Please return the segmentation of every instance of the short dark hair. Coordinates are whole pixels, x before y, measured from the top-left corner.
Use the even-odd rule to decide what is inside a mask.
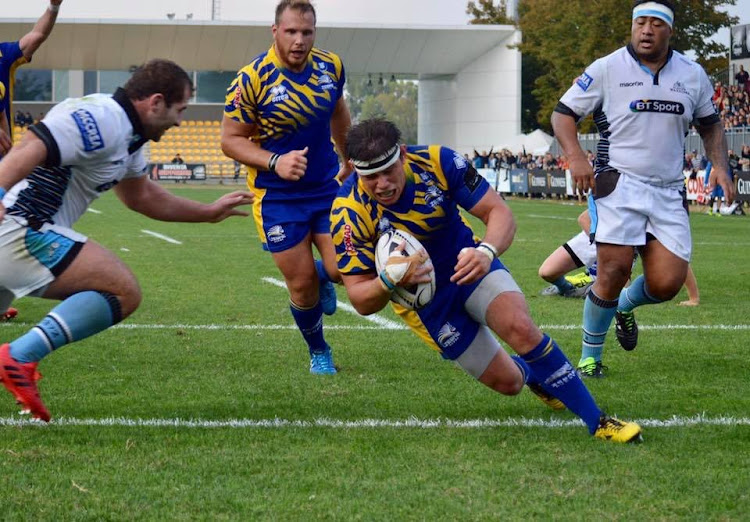
[[[401,144],[401,133],[394,123],[387,120],[377,118],[373,118],[361,122],[353,126],[349,131],[347,135],[347,157],[354,160],[369,161],[378,157],[384,154],[395,146]]]
[[[654,2],[665,6],[672,10],[672,11],[676,16],[676,7],[674,3],[669,0],[635,0],[633,3],[633,9],[639,5],[649,2]]]
[[[316,23],[316,12],[314,6],[307,0],[280,0],[280,1],[276,8],[275,15],[275,25],[279,25],[282,14],[287,9],[296,10],[303,14],[310,12],[312,13]]]
[[[136,69],[131,77],[122,88],[130,100],[142,100],[156,93],[162,94],[168,107],[173,104],[184,100],[185,89],[189,88],[191,95],[194,88],[190,77],[187,72],[174,62],[163,59],[152,59]]]

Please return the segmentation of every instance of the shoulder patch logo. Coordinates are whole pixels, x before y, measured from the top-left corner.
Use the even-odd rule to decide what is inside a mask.
[[[577,78],[575,82],[585,93],[588,89],[594,81],[592,77],[585,72]]]
[[[104,148],[104,141],[97,123],[92,114],[87,110],[80,108],[71,114],[81,134],[85,152],[90,152]]]

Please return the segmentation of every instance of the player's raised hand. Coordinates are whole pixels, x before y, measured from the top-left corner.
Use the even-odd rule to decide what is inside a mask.
[[[308,146],[303,149],[291,151],[280,156],[275,167],[276,174],[283,179],[291,181],[299,181],[305,174],[308,160],[306,156],[308,152]]]
[[[595,189],[595,181],[593,168],[586,157],[582,156],[580,157],[570,159],[570,168],[573,184],[581,195],[586,195],[589,189]]]
[[[220,222],[229,217],[234,216],[241,216],[245,217],[249,215],[249,212],[235,208],[242,205],[252,204],[254,197],[252,193],[244,191],[236,191],[224,195],[211,204],[213,212],[213,217],[206,221],[214,223]]]

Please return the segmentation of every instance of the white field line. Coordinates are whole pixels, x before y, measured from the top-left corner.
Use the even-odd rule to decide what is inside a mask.
[[[159,239],[161,239],[170,243],[175,244],[181,245],[183,243],[182,242],[165,235],[159,233],[144,229],[140,231],[146,234],[150,235]]]
[[[567,221],[575,221],[578,219],[576,218],[571,217],[553,216],[544,215],[530,214],[526,214],[525,217],[537,218],[542,219],[564,220]],[[525,215],[521,214],[519,215],[523,216]]]
[[[580,419],[561,420],[536,418],[479,419],[457,420],[440,418],[434,419],[421,419],[414,417],[401,420],[378,419],[340,420],[321,418],[311,420],[263,419],[238,419],[216,420],[171,418],[173,419],[112,417],[97,419],[80,419],[72,417],[61,417],[52,419],[51,426],[143,427],[166,428],[218,428],[263,429],[326,428],[335,429],[376,429],[381,428],[434,429],[447,428],[470,429],[505,428],[538,428],[553,429],[574,427],[579,428],[585,426]],[[689,417],[675,416],[664,419],[633,419],[644,428],[686,428],[700,426],[750,426],[750,418],[725,416],[709,417],[705,413]],[[0,417],[0,427],[39,426],[48,426],[40,421],[20,416],[16,417]]]
[[[243,325],[211,324],[153,324],[123,323],[111,327],[115,329],[150,330],[168,330],[172,329],[189,330],[252,330],[260,331],[267,330],[297,330],[296,325],[283,325],[253,324]],[[727,330],[731,331],[744,330],[750,330],[750,325],[644,325],[638,324],[640,330],[668,331],[673,330]],[[325,325],[326,330],[407,330],[407,326],[382,318],[378,318],[388,322],[384,325],[378,324],[370,326],[366,325]],[[581,328],[581,324],[569,324],[567,325],[540,325],[541,330],[577,330]],[[0,328],[18,326],[32,326],[36,323],[13,320],[5,322],[0,322]],[[372,320],[374,316],[368,316],[363,318]],[[344,303],[346,307],[351,306]]]
[[[98,210],[94,209],[90,207],[86,209],[88,210],[86,211],[97,214],[102,214],[102,212]]]
[[[385,329],[398,330],[407,329],[402,324],[379,316],[375,314],[367,316],[361,316],[350,304],[337,300],[337,308],[358,316]],[[284,282],[275,278],[267,277],[262,277],[263,281],[281,288],[287,289]],[[328,329],[331,327],[327,326],[324,328]]]

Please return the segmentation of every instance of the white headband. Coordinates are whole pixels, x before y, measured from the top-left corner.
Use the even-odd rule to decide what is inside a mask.
[[[633,10],[633,19],[641,17],[652,17],[660,19],[667,23],[671,28],[673,27],[674,15],[673,11],[667,6],[657,2],[647,2],[636,6]]]
[[[400,156],[400,148],[397,143],[393,148],[387,151],[383,154],[371,160],[351,160],[357,172],[361,176],[368,176],[382,171],[388,168],[398,160]]]

